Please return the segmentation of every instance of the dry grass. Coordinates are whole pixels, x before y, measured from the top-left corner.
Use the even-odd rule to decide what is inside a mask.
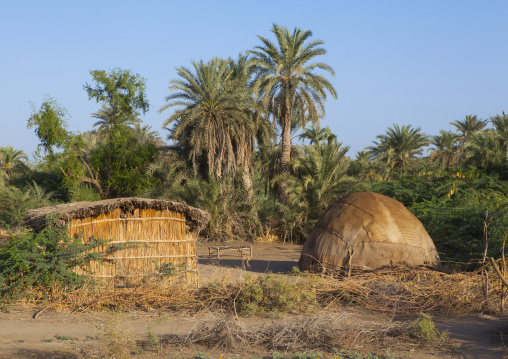
[[[311,275],[279,276],[279,280],[273,282],[274,289],[269,287],[272,282],[259,278],[236,283],[212,282],[198,289],[190,288],[167,281],[153,281],[140,286],[129,288],[115,288],[111,286],[95,284],[69,293],[62,292],[58,287],[33,289],[31,297],[23,300],[23,304],[29,304],[56,311],[67,310],[76,313],[104,308],[120,308],[133,311],[155,309],[161,311],[175,311],[193,313],[203,310],[212,311],[220,311],[237,316],[250,305],[243,293],[258,293],[258,287],[263,287],[256,304],[260,307],[273,305],[274,294],[283,287],[285,291],[299,291],[303,288],[310,293],[304,296],[299,293],[283,293],[286,298],[298,298],[297,306],[278,306],[281,315],[336,310],[344,306],[356,306],[392,316],[413,316],[418,313],[431,311],[452,315],[462,315],[486,311],[495,312],[499,305],[499,284],[495,275],[490,276],[490,293],[488,299],[484,297],[481,274],[474,272],[449,274],[423,269],[411,269],[405,268],[382,273],[361,275],[342,280]],[[253,315],[268,315],[273,312],[273,308],[267,308],[249,314]],[[284,281],[292,282],[299,281],[299,286],[284,285]]]
[[[165,344],[175,346],[196,344],[210,348],[219,348],[226,351],[256,347],[271,351],[295,352],[300,351],[321,350],[330,351],[334,348],[341,349],[351,349],[356,343],[383,342],[385,338],[394,336],[408,338],[408,326],[402,323],[397,323],[387,320],[381,324],[363,323],[352,318],[352,314],[340,313],[328,313],[319,315],[307,316],[299,316],[271,321],[270,323],[262,326],[256,325],[249,326],[235,316],[217,316],[213,322],[200,325],[191,333],[185,336],[176,336],[165,339]]]
[[[489,300],[486,299],[483,290],[481,274],[477,272],[467,272],[450,274],[421,268],[414,268],[401,267],[387,271],[360,275],[339,281],[331,279],[324,280],[318,295],[324,300],[323,306],[332,306],[335,302],[352,303],[363,306],[375,311],[400,315],[409,315],[421,312],[436,311],[448,314],[461,315],[488,310],[491,311],[498,307],[497,297],[490,296]],[[497,278],[491,276],[490,289],[495,293],[499,287]]]

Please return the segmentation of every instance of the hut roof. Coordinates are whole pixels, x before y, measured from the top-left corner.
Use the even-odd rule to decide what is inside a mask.
[[[396,264],[439,266],[440,262],[438,254],[432,240],[419,220],[401,203],[396,200],[380,194],[366,191],[355,193],[340,199],[331,205],[320,218],[304,244],[300,264],[304,270],[317,265],[323,267],[363,269],[376,269]]]
[[[30,210],[25,218],[25,222],[36,231],[42,230],[50,218],[54,218],[65,221],[76,219],[81,219],[108,213],[118,208],[125,212],[130,212],[136,209],[145,209],[168,210],[184,213],[186,217],[186,222],[190,229],[199,231],[203,229],[210,219],[210,214],[200,209],[192,207],[184,203],[155,199],[128,197],[89,202],[79,202],[56,205]]]

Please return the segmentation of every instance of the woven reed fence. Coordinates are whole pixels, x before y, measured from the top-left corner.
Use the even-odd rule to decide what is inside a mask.
[[[197,231],[205,225],[209,217],[208,213],[177,202],[134,198],[119,199],[94,202],[83,202],[43,208],[29,212],[26,222],[36,229],[42,228],[45,220],[51,216],[56,216],[67,224],[69,237],[79,238],[86,244],[94,237],[109,241],[106,245],[95,248],[94,251],[101,252],[106,251],[109,245],[122,248],[106,255],[102,263],[93,260],[88,268],[74,268],[78,274],[92,275],[97,278],[101,278],[120,286],[136,284],[151,278],[159,277],[160,269],[169,264],[175,269],[168,278],[172,282],[183,282],[190,286],[198,286],[197,257],[195,247]]]

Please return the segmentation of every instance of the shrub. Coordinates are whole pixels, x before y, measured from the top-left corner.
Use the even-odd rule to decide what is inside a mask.
[[[314,277],[302,278],[286,278],[280,275],[273,275],[271,274],[265,277],[247,278],[244,286],[240,291],[236,300],[242,314],[248,316],[260,315],[263,316],[280,316],[287,313],[294,313],[308,310],[316,304],[315,281]]]
[[[411,334],[419,339],[427,341],[440,340],[445,340],[447,336],[447,331],[442,332],[437,328],[436,328],[431,315],[426,313],[420,313],[418,317],[414,321],[410,322],[410,326]]]
[[[87,277],[73,273],[73,268],[77,266],[86,266],[92,259],[100,261],[104,253],[100,252],[90,253],[91,249],[104,245],[107,241],[93,238],[89,244],[84,244],[67,236],[67,226],[54,222],[39,233],[31,232],[25,232],[17,236],[13,235],[11,240],[0,248],[0,303],[4,304],[27,295],[33,286],[44,286],[49,287],[56,284],[67,290],[73,290],[83,285]],[[109,252],[118,248],[108,248]]]

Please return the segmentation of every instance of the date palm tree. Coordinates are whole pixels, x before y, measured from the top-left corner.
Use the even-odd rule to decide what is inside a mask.
[[[0,147],[0,170],[7,181],[11,179],[12,174],[23,171],[27,168],[26,162],[28,161],[28,157],[26,153],[21,150],[16,150],[11,146],[6,147]]]
[[[410,125],[399,127],[396,123],[392,127],[387,129],[386,134],[375,136],[379,140],[373,142],[374,146],[368,147],[366,151],[371,155],[371,159],[378,159],[384,161],[389,169],[401,170],[404,173],[423,151],[423,147],[429,144],[429,140],[427,136],[421,132],[421,128],[414,128]]]
[[[508,115],[503,112],[502,115],[496,115],[490,118],[490,120],[494,127],[498,135],[502,140],[505,145],[508,145]]]
[[[441,130],[439,135],[433,136],[430,143],[430,144],[434,146],[430,148],[431,152],[430,157],[432,161],[442,163],[443,168],[451,165],[455,163],[458,149],[457,143],[459,139],[458,135],[450,131]]]
[[[142,121],[138,118],[139,114],[135,111],[129,114],[121,111],[117,108],[108,104],[103,104],[100,110],[92,114],[92,117],[99,120],[92,126],[96,127],[98,132],[107,132],[114,127],[125,126],[137,125]]]
[[[292,32],[286,28],[273,24],[272,31],[276,38],[277,42],[273,44],[269,39],[258,36],[263,44],[247,52],[253,55],[251,66],[256,75],[253,85],[266,112],[272,114],[274,127],[279,122],[281,127],[281,165],[283,173],[289,173],[289,167],[291,148],[291,124],[293,115],[296,109],[303,128],[308,119],[315,124],[319,124],[319,119],[323,117],[325,112],[324,103],[327,98],[327,91],[333,98],[337,98],[336,91],[330,82],[315,70],[321,70],[333,76],[334,72],[330,66],[321,62],[311,62],[317,57],[326,53],[325,49],[321,47],[324,41],[318,40],[310,41],[311,31],[295,28]],[[285,184],[281,184],[281,196],[284,197]]]
[[[464,147],[466,142],[468,142],[471,137],[476,133],[480,131],[485,128],[488,123],[488,120],[484,120],[478,119],[476,115],[466,115],[464,120],[461,121],[457,120],[449,123],[456,128],[456,132],[458,132],[460,137],[460,143],[461,147]]]
[[[305,128],[299,136],[300,139],[308,139],[311,144],[322,145],[325,141],[336,140],[336,135],[331,131],[329,127],[324,128],[320,129],[314,125],[309,128]]]
[[[252,149],[251,134],[255,134],[254,126],[252,122],[252,114],[253,98],[245,86],[240,86],[239,74],[234,71],[241,71],[232,67],[231,61],[215,58],[206,62],[192,62],[192,69],[184,67],[176,68],[179,78],[171,80],[169,88],[170,94],[166,98],[167,103],[158,112],[162,112],[173,107],[179,107],[167,119],[162,126],[166,127],[173,124],[169,138],[186,151],[196,174],[198,169],[203,171],[203,177],[213,176],[219,178],[234,170],[239,163],[250,161],[249,153]]]

